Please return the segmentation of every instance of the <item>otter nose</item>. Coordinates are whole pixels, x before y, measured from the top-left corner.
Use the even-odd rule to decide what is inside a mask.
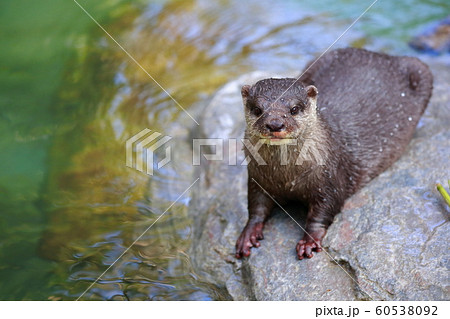
[[[278,132],[282,130],[285,126],[282,121],[275,119],[273,120],[271,120],[268,124],[267,122],[266,126],[271,132]]]

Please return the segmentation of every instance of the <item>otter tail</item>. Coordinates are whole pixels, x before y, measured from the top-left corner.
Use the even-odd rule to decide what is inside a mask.
[[[433,76],[428,66],[417,58],[409,57],[404,57],[403,62],[408,76],[407,80],[409,84],[409,89],[411,95],[418,99],[419,104],[422,108],[421,113],[422,115],[425,110],[432,94],[433,86]]]

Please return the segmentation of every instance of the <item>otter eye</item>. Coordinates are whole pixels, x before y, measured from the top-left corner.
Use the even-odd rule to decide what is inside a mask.
[[[297,106],[292,107],[290,111],[291,115],[295,115],[299,113],[300,109],[300,107],[296,105]]]
[[[253,107],[251,110],[252,113],[256,116],[260,116],[262,114],[262,110],[258,107]]]

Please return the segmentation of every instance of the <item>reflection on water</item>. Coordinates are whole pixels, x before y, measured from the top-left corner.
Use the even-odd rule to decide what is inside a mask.
[[[0,179],[0,299],[75,299],[123,253],[172,203],[193,181],[187,138],[194,122],[77,7],[67,1],[56,6],[49,0],[35,7],[24,5],[25,1],[5,2],[0,10],[5,16],[3,30],[19,35],[0,54],[7,67],[1,69],[2,92],[0,126],[0,159],[5,166]],[[299,69],[305,62],[328,46],[366,6],[357,1],[325,1],[321,4],[307,5],[307,1],[288,1],[274,5],[274,1],[219,1],[105,1],[100,4],[90,1],[80,1],[155,79],[195,116],[211,94],[227,81],[245,72],[259,70],[280,73]],[[226,299],[219,289],[203,283],[192,268],[188,254],[192,222],[187,213],[189,193],[179,199],[137,243],[84,295],[82,299],[121,300],[193,300]],[[150,178],[125,166],[125,140],[146,127],[173,137],[173,161]],[[340,46],[353,45],[392,50],[392,44],[407,34],[407,28],[399,28],[399,23],[412,24],[411,20],[399,19],[391,4],[380,4],[362,26],[356,28],[343,38]],[[415,27],[445,14],[445,1],[416,1],[417,18],[413,22]],[[25,14],[43,13],[40,21],[33,20],[32,36],[25,38],[25,28],[16,21]],[[65,20],[57,19],[64,12]]]

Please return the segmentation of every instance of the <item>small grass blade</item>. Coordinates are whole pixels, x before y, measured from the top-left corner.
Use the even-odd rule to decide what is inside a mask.
[[[436,184],[437,189],[443,197],[449,207],[450,207],[450,196],[445,189],[439,182],[438,184]],[[449,181],[449,187],[450,185],[450,179]]]

